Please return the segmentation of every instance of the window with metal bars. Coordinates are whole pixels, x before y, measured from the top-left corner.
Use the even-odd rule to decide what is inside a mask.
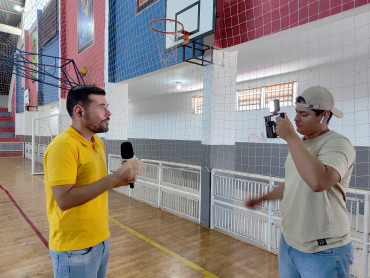
[[[263,108],[268,108],[268,104],[275,99],[280,99],[280,107],[292,106],[294,102],[294,97],[296,93],[296,84],[295,80],[290,82],[282,83],[265,86],[251,88],[245,89],[237,90],[237,111],[253,110],[257,110]]]
[[[193,96],[192,99],[192,114],[202,114],[203,98],[202,96]]]

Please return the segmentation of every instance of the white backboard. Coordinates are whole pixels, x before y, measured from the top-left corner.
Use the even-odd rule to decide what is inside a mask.
[[[214,33],[215,29],[216,11],[216,0],[166,0],[166,18],[172,19],[176,20],[180,22],[184,25],[184,29],[189,32],[189,40],[190,42],[206,36],[210,34]],[[175,46],[180,46],[183,42],[182,37],[175,42],[170,41],[172,40],[166,40],[166,44],[165,49],[167,50]],[[176,25],[170,24],[166,24],[166,32],[175,32],[174,28],[177,28]]]

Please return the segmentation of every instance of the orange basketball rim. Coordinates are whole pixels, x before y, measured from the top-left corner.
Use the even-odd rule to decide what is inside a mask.
[[[180,22],[176,20],[172,19],[164,18],[158,18],[160,19],[155,19],[150,22],[150,26],[153,31],[165,34],[170,34],[176,37],[180,34],[184,35],[183,40],[183,44],[185,44],[189,43],[189,32],[185,30],[184,29],[184,25]],[[169,31],[164,31],[157,29],[153,26],[153,23],[157,22],[161,22],[163,21],[165,25],[166,21],[174,23],[179,25],[180,27],[181,25],[181,29],[173,32]]]

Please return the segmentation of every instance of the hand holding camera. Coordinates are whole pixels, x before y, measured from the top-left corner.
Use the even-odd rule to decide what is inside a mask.
[[[294,127],[292,123],[286,114],[284,118],[280,117],[279,116],[276,120],[276,132],[278,136],[288,142],[290,139],[295,138],[299,138],[299,137],[295,131]]]
[[[281,116],[279,117],[285,118],[285,114],[284,112],[280,112],[279,114],[280,108],[279,100],[278,99],[274,99],[276,100],[271,101],[269,105],[270,111],[273,114],[264,117],[265,119],[266,134],[267,138],[277,138],[278,136],[276,132],[276,123],[274,120],[275,118]]]

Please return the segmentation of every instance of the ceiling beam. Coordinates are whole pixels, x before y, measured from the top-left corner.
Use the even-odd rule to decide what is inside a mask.
[[[24,2],[23,4],[22,1],[10,0],[8,1],[13,2],[19,4],[20,6],[24,6]]]
[[[0,8],[0,11],[7,13],[9,13],[20,16],[21,14],[22,13],[16,12],[15,12],[3,9]]]
[[[8,33],[13,34],[20,36],[22,34],[22,30],[19,28],[8,25],[2,24],[0,24],[0,32]]]

